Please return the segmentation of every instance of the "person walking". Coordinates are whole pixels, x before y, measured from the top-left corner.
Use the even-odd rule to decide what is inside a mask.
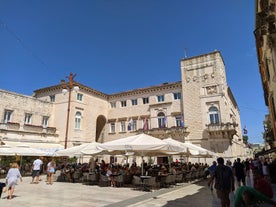
[[[46,184],[51,184],[52,186],[53,182],[53,176],[55,172],[56,164],[54,160],[51,160],[47,165],[47,180]]]
[[[8,190],[8,199],[12,199],[16,184],[19,178],[22,183],[22,177],[18,168],[19,168],[18,164],[17,163],[13,163],[12,162],[11,167],[8,172],[6,178],[6,186]]]
[[[208,184],[211,190],[212,191],[213,191],[213,187],[214,183],[212,177],[214,174],[217,164],[216,160],[215,162],[214,160],[213,163],[209,168],[209,172],[211,179],[210,177],[210,181],[209,184]]]
[[[250,163],[248,158],[247,158],[244,163],[246,172],[246,176],[249,177],[250,175]]]
[[[40,158],[36,158],[38,159],[34,160],[32,167],[32,180],[31,184],[35,184],[33,183],[37,184],[39,181],[40,171],[42,167],[43,163],[43,162]]]
[[[230,207],[230,201],[229,196],[230,192],[235,190],[234,183],[234,178],[232,170],[228,167],[229,166],[224,165],[224,159],[221,157],[220,156],[217,160],[218,165],[217,166],[211,178],[210,182],[213,182],[214,178],[215,180],[215,185],[214,185],[216,190],[217,196],[220,200],[221,204],[221,207]]]
[[[246,185],[245,183],[246,169],[244,164],[242,163],[241,162],[240,158],[237,158],[237,162],[235,163],[233,167],[234,173],[235,176],[238,184],[238,188],[239,187],[241,186],[241,182],[244,184],[242,185]]]

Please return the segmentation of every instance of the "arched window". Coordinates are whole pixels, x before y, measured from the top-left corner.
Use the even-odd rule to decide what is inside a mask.
[[[75,129],[80,129],[81,125],[81,112],[76,112],[75,117]]]
[[[209,113],[210,123],[213,124],[218,124],[220,122],[219,117],[219,112],[217,107],[213,106],[209,108]]]
[[[159,128],[163,128],[167,127],[167,122],[165,114],[163,112],[159,112],[161,113],[158,113],[157,117],[158,119],[158,126]]]

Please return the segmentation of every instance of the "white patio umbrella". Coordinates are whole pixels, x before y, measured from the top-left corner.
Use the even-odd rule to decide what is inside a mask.
[[[164,139],[162,140],[170,145],[172,146],[170,147],[174,147],[175,151],[175,152],[170,153],[173,154],[186,155],[190,155],[190,154],[189,150],[187,146],[183,145],[183,143],[171,138],[166,138],[168,139]]]
[[[47,154],[47,152],[37,149],[29,147],[28,145],[19,145],[21,146],[11,147],[0,147],[0,155],[5,156],[11,156],[15,155],[22,156],[46,156]]]
[[[55,156],[67,156],[71,157],[76,156],[88,155],[92,155],[97,154],[102,152],[103,150],[96,147],[101,143],[93,142],[89,142],[91,143],[85,143],[80,145],[65,149],[57,151],[55,154]]]
[[[171,145],[159,139],[146,134],[140,134],[132,136],[131,136],[104,143],[99,145],[99,147],[106,150],[110,150],[124,152],[124,153],[133,152],[136,154],[138,154],[142,157],[142,161],[145,155],[158,155],[165,154],[171,152],[173,152],[178,149],[176,149]],[[142,175],[143,173],[143,163],[142,165]]]
[[[196,157],[201,158],[199,157],[206,158],[210,158],[218,156],[216,155],[217,154],[211,151],[196,145],[189,142],[184,142],[183,145],[186,146],[191,154],[192,157]]]
[[[99,147],[100,148],[107,150],[121,151],[128,152],[137,152],[140,154],[146,155],[147,153],[154,152],[158,153],[163,152],[167,152],[174,151],[173,147],[168,144],[160,139],[151,136],[146,134],[137,134],[139,135],[135,135],[111,141],[100,144]]]

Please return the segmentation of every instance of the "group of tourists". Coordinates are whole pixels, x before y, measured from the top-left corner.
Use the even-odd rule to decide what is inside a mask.
[[[245,161],[241,161],[238,157],[233,164],[228,160],[225,166],[224,160],[221,156],[209,167],[210,175],[210,179],[208,183],[212,191],[215,188],[218,197],[221,203],[221,207],[230,207],[230,201],[229,196],[230,192],[234,191],[234,207],[240,207],[255,206],[261,203],[267,203],[276,206],[276,203],[273,199],[272,201],[273,195],[272,187],[269,180],[269,171],[267,167],[267,160],[262,161],[256,158],[253,160],[246,159]],[[254,183],[254,186],[252,187],[246,185],[246,176],[250,176],[249,171],[252,170]],[[237,188],[235,192],[235,189],[235,181],[237,184]]]
[[[5,183],[8,194],[7,199],[11,200],[13,198],[13,194],[15,189],[15,187],[18,181],[18,178],[22,183],[22,176],[20,172],[18,163],[15,162],[10,164],[10,169],[9,169],[6,177],[6,181]],[[38,184],[41,179],[41,170],[43,167],[43,163],[42,158],[38,158],[33,161],[33,162],[31,170],[32,175],[32,179],[31,184]],[[56,165],[54,160],[53,159],[47,163],[47,177],[46,184],[53,184],[53,176],[55,172]]]
[[[230,207],[230,200],[229,198],[230,192],[234,192],[234,207],[239,207],[254,206],[263,202],[276,206],[276,203],[273,199],[273,193],[270,181],[269,166],[268,168],[269,160],[264,159],[262,160],[256,158],[243,160],[239,158],[236,159],[233,164],[229,160],[225,163],[223,158],[220,157],[210,165],[199,163],[186,163],[174,162],[169,166],[166,164],[161,165],[157,168],[151,165],[144,164],[143,169],[148,173],[153,175],[157,172],[166,174],[167,173],[176,174],[180,171],[187,171],[188,172],[200,170],[205,172],[205,178],[210,175],[208,185],[213,192],[214,188],[221,203],[221,207]],[[141,174],[141,168],[134,163],[130,166],[126,165],[127,166],[113,165],[107,164],[102,160],[99,164],[97,159],[95,170],[101,173],[109,176],[116,173],[123,174]],[[12,199],[16,184],[20,179],[22,183],[22,177],[17,163],[12,163],[6,177],[6,188],[8,191],[7,199]],[[33,161],[31,169],[32,173],[32,179],[31,184],[38,184],[41,180],[41,169],[45,166],[42,158],[38,158]],[[53,159],[47,161],[46,169],[47,173],[47,177],[46,184],[53,185],[53,176],[57,168],[56,163]],[[65,171],[69,168],[80,169],[83,171],[89,171],[89,164],[87,165],[80,164],[79,166],[70,164],[67,164],[62,167]],[[251,188],[246,181],[247,181],[251,173],[252,171],[254,184]],[[111,182],[111,185],[115,186],[115,182]]]

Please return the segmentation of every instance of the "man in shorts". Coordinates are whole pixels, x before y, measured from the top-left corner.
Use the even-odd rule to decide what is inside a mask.
[[[215,187],[217,195],[221,202],[221,207],[230,207],[230,201],[229,196],[230,192],[235,190],[234,183],[234,178],[232,170],[227,166],[224,165],[224,159],[221,157],[220,156],[217,160],[218,165],[217,166],[211,178],[211,180],[212,182],[214,178],[215,180]]]
[[[209,173],[211,178],[210,179],[209,183],[208,184],[210,187],[211,191],[213,191],[213,181],[212,177],[214,174],[217,164],[216,160],[215,162],[214,160],[213,163],[209,168]]]
[[[38,159],[34,160],[32,167],[32,180],[31,184],[35,183],[36,185],[39,181],[39,177],[41,168],[43,164],[42,160],[40,158],[36,158]]]

